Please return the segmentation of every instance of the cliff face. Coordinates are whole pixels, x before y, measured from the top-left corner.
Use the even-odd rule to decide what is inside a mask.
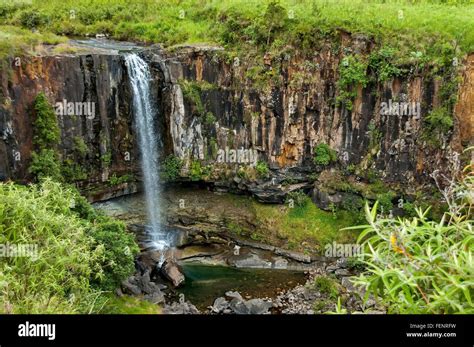
[[[120,175],[136,171],[136,163],[137,153],[132,128],[132,119],[130,105],[131,99],[123,57],[117,55],[95,54],[86,55],[30,57],[22,59],[20,66],[16,66],[14,60],[9,68],[1,70],[1,88],[2,104],[0,108],[0,175],[3,180],[8,179],[27,181],[31,178],[28,171],[33,145],[34,99],[39,92],[44,92],[53,105],[64,100],[75,103],[94,102],[95,112],[94,116],[80,115],[59,115],[58,121],[61,132],[61,144],[59,148],[63,159],[68,158],[86,169],[87,179],[81,179],[77,184],[83,189],[99,187],[107,182],[112,174]],[[79,138],[87,145],[87,154],[78,156],[75,147]]]
[[[298,55],[264,56],[260,75],[271,76],[265,80],[255,80],[244,62],[227,59],[220,48],[184,47],[172,53],[149,49],[145,53],[154,74],[153,98],[159,110],[156,133],[161,138],[163,157],[172,154],[184,159],[183,178],[192,176],[192,161],[200,161],[200,168],[197,177],[227,189],[248,190],[263,198],[264,190],[284,190],[280,183],[289,181],[289,189],[308,187],[316,180],[314,174],[326,168],[313,164],[314,149],[323,142],[337,152],[338,162],[332,168],[356,170],[360,174],[369,170],[384,181],[401,185],[404,189],[429,181],[429,173],[436,169],[449,170],[449,163],[454,151],[460,152],[473,140],[472,123],[474,98],[473,91],[473,56],[469,57],[463,69],[453,130],[445,136],[438,147],[428,146],[421,139],[424,117],[440,103],[440,80],[415,73],[404,79],[393,79],[380,84],[370,83],[364,88],[358,88],[351,111],[338,105],[337,78],[341,57],[323,46],[309,61]],[[18,67],[13,60],[1,71],[0,138],[0,179],[26,181],[31,178],[27,170],[31,158],[34,114],[34,98],[42,90],[53,104],[65,100],[73,102],[95,102],[95,117],[73,116],[58,116],[61,133],[60,154],[87,169],[87,176],[77,180],[78,186],[94,200],[137,191],[139,152],[135,142],[130,90],[123,55],[91,53],[65,56],[26,57]],[[227,149],[255,150],[259,160],[267,162],[271,172],[267,178],[252,179],[252,173],[239,176],[239,163],[217,163],[218,153]],[[419,103],[421,115],[383,115],[380,111],[385,101]],[[371,43],[356,40],[351,43],[353,51],[368,51]],[[78,156],[76,147],[79,138],[87,145],[87,154]],[[282,67],[277,74],[273,68],[276,61]],[[126,181],[114,179],[127,175]]]
[[[357,89],[351,111],[337,104],[340,93],[337,86],[338,72],[342,57],[333,53],[329,47],[316,52],[310,61],[300,56],[265,56],[260,64],[264,67],[263,73],[273,76],[262,84],[251,80],[246,62],[224,61],[220,49],[187,47],[180,50],[168,59],[167,65],[173,76],[170,111],[166,113],[170,120],[169,135],[174,154],[184,157],[197,158],[216,167],[216,149],[257,149],[259,159],[268,163],[277,184],[288,182],[296,183],[295,189],[305,188],[304,182],[311,182],[314,174],[328,168],[314,165],[315,146],[324,142],[337,152],[338,161],[331,170],[348,171],[363,177],[368,172],[402,191],[412,191],[421,184],[433,184],[429,174],[436,170],[448,172],[456,166],[457,157],[463,159],[461,153],[473,140],[473,56],[469,57],[461,72],[462,79],[459,88],[453,128],[441,136],[427,133],[425,120],[428,114],[442,105],[443,80],[435,75],[412,73],[404,78],[395,78],[382,83],[369,82],[366,87]],[[263,194],[264,180],[256,183],[237,178],[221,185],[250,190],[258,195]],[[384,106],[404,103],[413,108],[399,114],[383,114]],[[363,40],[351,42],[352,51],[368,52],[371,45]],[[190,84],[200,90],[201,98],[197,102],[189,95]],[[210,175],[210,180],[223,181],[230,175],[221,172],[217,177]],[[271,70],[276,63],[282,65],[279,73]],[[437,137],[438,144],[432,145],[430,137]],[[265,189],[276,189],[275,181]]]

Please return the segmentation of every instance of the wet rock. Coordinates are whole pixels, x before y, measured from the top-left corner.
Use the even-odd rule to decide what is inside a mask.
[[[162,313],[165,314],[199,314],[200,312],[195,306],[188,302],[174,302],[170,305],[165,305],[163,308]]]
[[[225,296],[231,299],[237,299],[241,301],[243,301],[243,299],[239,292],[233,291],[227,291],[225,294]]]
[[[131,283],[134,279],[132,275],[133,280],[130,278],[127,279],[122,282],[122,289],[125,294],[134,295],[140,295],[141,293],[141,289],[135,284]]]
[[[262,299],[253,299],[245,301],[238,300],[237,298],[234,298],[229,305],[233,312],[237,314],[265,314],[269,313],[269,309],[274,305],[271,301],[266,301]]]
[[[150,271],[146,269],[145,273],[137,278],[137,285],[140,289],[140,290],[146,294],[150,294],[158,290],[159,290],[154,283],[151,282],[150,277]]]
[[[288,266],[288,261],[286,259],[279,257],[280,258],[276,258],[273,264],[273,267],[276,269],[286,269]]]
[[[272,267],[272,263],[263,259],[261,259],[258,255],[254,254],[249,254],[251,255],[243,256],[241,259],[240,257],[234,260],[232,260],[233,265],[239,268],[270,268]]]
[[[149,250],[143,252],[137,257],[136,264],[137,269],[142,273],[146,272],[147,270],[152,271],[155,267],[158,262],[159,264],[162,254],[160,251],[156,250]]]
[[[356,289],[350,278],[351,277],[343,277],[341,280],[341,282],[342,286],[346,288],[346,289],[349,293],[354,292],[356,292]]]
[[[150,294],[145,295],[144,298],[146,300],[154,304],[156,304],[163,303],[165,300],[164,294],[160,291],[158,290]]]
[[[302,253],[286,250],[280,248],[276,248],[275,251],[276,254],[301,262],[307,263],[311,263],[311,257],[308,255]]]
[[[348,276],[352,275],[351,274],[347,269],[339,269],[335,270],[335,275],[339,277]]]
[[[161,271],[162,275],[172,283],[174,287],[178,287],[184,283],[185,279],[185,278],[180,269],[178,265],[175,260],[169,259],[162,264]]]
[[[229,302],[223,297],[217,297],[219,298],[215,299],[213,306],[211,306],[211,311],[215,313],[218,313],[223,312],[228,308],[229,304]]]

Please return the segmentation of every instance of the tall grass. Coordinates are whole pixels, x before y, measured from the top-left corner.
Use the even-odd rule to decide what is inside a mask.
[[[0,183],[0,245],[35,245],[38,253],[23,257],[16,256],[0,257],[0,312],[7,313],[88,313],[100,311],[106,299],[103,292],[113,290],[134,268],[133,259],[138,249],[131,235],[126,235],[120,223],[96,216],[94,211],[77,192],[45,178],[42,183],[26,187],[9,183]]]
[[[270,29],[265,13],[270,0],[144,0],[131,2],[126,0],[34,0],[31,5],[19,3],[7,4],[0,4],[0,23],[30,29],[37,29],[43,34],[52,32],[61,35],[81,35],[103,33],[122,40],[137,40],[149,43],[163,43],[168,46],[176,44],[201,42],[214,43],[222,43],[229,24],[235,22],[236,27],[250,28],[256,24]],[[280,0],[280,5],[289,13],[284,29],[279,35],[283,39],[306,34],[314,29],[325,32],[341,29],[356,33],[361,33],[372,37],[382,45],[398,46],[404,54],[411,51],[429,51],[433,42],[454,45],[463,52],[474,52],[474,5],[472,1],[435,1],[421,0],[417,1],[399,0],[372,1],[358,0],[351,1],[307,0]],[[4,36],[10,29],[3,27]],[[238,41],[231,43],[237,46],[243,43]],[[4,46],[8,41],[2,40]],[[243,31],[242,40],[246,37]]]

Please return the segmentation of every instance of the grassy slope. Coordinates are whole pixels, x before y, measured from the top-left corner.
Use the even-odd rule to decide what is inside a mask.
[[[340,28],[351,32],[369,34],[381,45],[396,46],[401,57],[408,57],[410,52],[420,51],[433,58],[442,53],[443,45],[458,46],[461,53],[474,52],[474,6],[471,0],[451,0],[444,4],[433,1],[421,0],[416,2],[401,0],[372,1],[362,0],[343,1],[309,0],[281,0],[280,3],[288,13],[282,21],[279,17],[274,24],[265,13],[269,1],[243,0],[173,0],[145,0],[133,2],[126,0],[33,0],[33,5],[22,5],[0,4],[0,40],[1,55],[14,54],[19,46],[29,47],[41,40],[41,35],[47,44],[59,40],[49,34],[68,35],[80,35],[105,33],[117,39],[142,41],[150,43],[159,42],[169,45],[184,43],[204,42],[226,44],[234,49],[245,42],[262,46],[262,42],[258,42],[260,33],[274,31],[278,40],[291,42],[305,35],[314,36],[314,27],[323,35]],[[17,29],[4,25],[12,25],[29,29],[38,29],[41,34],[19,33]],[[237,35],[228,39],[234,31]]]
[[[213,202],[223,217],[227,215],[228,222],[227,227],[230,231],[240,236],[301,252],[324,252],[324,246],[335,241],[341,243],[347,242],[351,243],[355,242],[358,233],[351,230],[340,230],[358,223],[359,214],[343,210],[331,212],[321,210],[308,198],[307,204],[301,207],[296,206],[291,208],[287,205],[263,204],[249,197],[228,195],[217,196],[219,202]],[[256,228],[249,230],[236,223],[232,222],[232,215],[237,213],[251,215]]]

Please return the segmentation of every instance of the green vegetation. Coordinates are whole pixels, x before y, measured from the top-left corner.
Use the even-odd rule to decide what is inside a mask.
[[[338,29],[364,34],[374,39],[380,47],[392,47],[395,65],[429,58],[434,62],[445,63],[440,58],[446,55],[446,45],[455,41],[460,52],[472,52],[474,45],[474,33],[468,29],[473,27],[474,10],[472,4],[464,0],[449,1],[423,0],[414,2],[405,0],[368,1],[362,0],[348,1],[300,0],[262,1],[232,0],[203,2],[195,0],[185,0],[178,3],[161,0],[146,0],[131,3],[126,0],[94,0],[92,6],[90,0],[43,1],[35,0],[30,4],[18,2],[0,4],[0,14],[2,39],[2,52],[9,55],[15,47],[28,48],[42,41],[48,43],[60,40],[53,34],[77,36],[105,34],[119,40],[136,40],[149,43],[161,42],[166,46],[184,43],[206,42],[223,44],[231,48],[249,45],[258,45],[264,50],[282,48],[287,44],[310,49],[316,47],[322,38],[333,35]],[[37,29],[40,33],[31,34],[31,29]]]
[[[339,94],[336,100],[338,102],[344,107],[349,110],[352,110],[352,102],[357,95],[357,87],[360,86],[364,87],[368,84],[367,69],[368,64],[361,56],[349,55],[342,59],[339,68],[339,78],[338,80]]]
[[[387,304],[390,313],[436,313],[440,314],[457,313],[474,313],[474,266],[473,261],[474,243],[473,222],[472,217],[474,178],[472,171],[468,171],[463,179],[455,186],[448,187],[443,193],[448,202],[449,209],[439,221],[427,219],[427,210],[417,209],[417,216],[411,218],[381,219],[376,218],[377,204],[372,207],[366,206],[366,217],[369,224],[349,229],[363,230],[358,240],[363,245],[365,252],[363,260],[368,270],[357,279],[357,283],[367,288],[367,295],[372,294]]]
[[[110,177],[109,178],[109,183],[111,186],[115,186],[123,183],[130,182],[134,179],[133,175],[129,174],[118,176],[115,174],[114,174]]]
[[[29,172],[35,176],[38,181],[39,181],[47,177],[50,177],[56,181],[62,181],[63,179],[60,165],[57,152],[52,149],[42,149],[38,152],[33,152],[31,158],[31,163],[29,167]]]
[[[65,159],[62,164],[61,169],[61,175],[65,182],[74,182],[87,179],[88,173],[86,169],[78,163],[72,159]],[[50,174],[48,176],[56,179],[57,180],[62,178],[55,177]]]
[[[342,243],[346,242],[350,243],[355,241],[357,233],[351,231],[347,232],[339,230],[354,225],[357,219],[357,215],[349,211],[339,210],[335,211],[336,217],[334,219],[333,213],[324,211],[318,208],[306,195],[305,199],[300,193],[295,199],[295,203],[293,208],[288,207],[284,208],[278,206],[266,205],[254,202],[250,205],[255,214],[258,227],[256,231],[262,239],[292,249],[300,251],[317,252],[323,252],[325,244],[330,243],[334,241]],[[299,206],[296,202],[301,197],[302,201]]]
[[[326,144],[322,143],[317,145],[314,151],[314,163],[317,165],[327,166],[329,164],[337,161],[337,153]]]
[[[36,252],[31,253],[32,257],[3,257],[0,263],[0,313],[83,313],[100,312],[106,300],[102,292],[116,287],[120,281],[134,269],[133,258],[138,249],[131,234],[126,233],[122,224],[100,215],[74,190],[45,179],[42,183],[26,187],[13,184],[0,184],[0,197],[3,205],[0,211],[0,244],[7,245],[29,244],[36,248]]]
[[[34,132],[33,143],[35,147],[35,151],[33,152],[29,171],[39,180],[50,177],[57,181],[62,181],[61,166],[59,153],[57,147],[60,141],[60,131],[56,115],[53,108],[49,103],[44,93],[39,93],[36,98],[34,106],[35,110],[36,118],[34,122]]]
[[[162,312],[160,306],[138,298],[129,296],[125,296],[118,297],[114,295],[108,295],[106,303],[101,311],[102,314],[158,314]]]
[[[385,46],[376,51],[372,52],[369,57],[369,61],[368,66],[372,71],[376,72],[375,77],[377,82],[383,82],[397,76],[399,76],[407,72],[404,68],[396,66],[394,61],[396,54],[396,50],[390,46]]]
[[[193,114],[198,117],[202,117],[204,124],[213,124],[216,119],[214,115],[210,112],[206,111],[206,108],[202,101],[201,95],[202,97],[203,92],[215,89],[215,86],[205,81],[197,81],[181,80],[179,81],[183,94],[184,98],[191,104]]]
[[[446,107],[440,107],[432,110],[429,114],[424,120],[424,126],[423,131],[422,138],[430,144],[437,147],[439,146],[442,140],[443,136],[450,131],[454,124],[453,117]]]
[[[288,193],[286,199],[286,204],[294,203],[294,206],[300,207],[304,207],[311,202],[310,198],[303,192],[301,191],[295,191]]]
[[[52,106],[51,106],[44,93],[40,92],[35,99],[34,107],[36,115],[36,118],[34,122],[34,130],[35,132],[33,140],[35,145],[40,149],[51,148],[59,144],[60,140],[60,130],[58,124],[57,117]]]
[[[76,136],[73,140],[73,151],[77,154],[82,158],[85,158],[89,151],[87,146],[82,137]]]
[[[183,166],[183,161],[179,157],[172,155],[167,156],[161,165],[162,172],[161,170],[161,177],[167,181],[175,181],[180,176],[181,170]]]
[[[317,276],[314,281],[314,288],[318,290],[323,294],[327,295],[330,299],[336,300],[338,298],[339,292],[339,285],[336,279],[328,276],[326,276],[320,275],[322,276]]]
[[[269,175],[269,169],[267,163],[263,161],[257,161],[255,168],[257,175],[260,178],[267,178]]]
[[[192,181],[198,181],[202,180],[206,178],[210,175],[212,171],[212,167],[210,166],[202,166],[201,162],[198,160],[192,160],[190,164],[189,171],[189,176]]]
[[[100,161],[104,164],[102,165],[109,166],[111,164],[112,160],[112,153],[109,151],[100,156]]]

